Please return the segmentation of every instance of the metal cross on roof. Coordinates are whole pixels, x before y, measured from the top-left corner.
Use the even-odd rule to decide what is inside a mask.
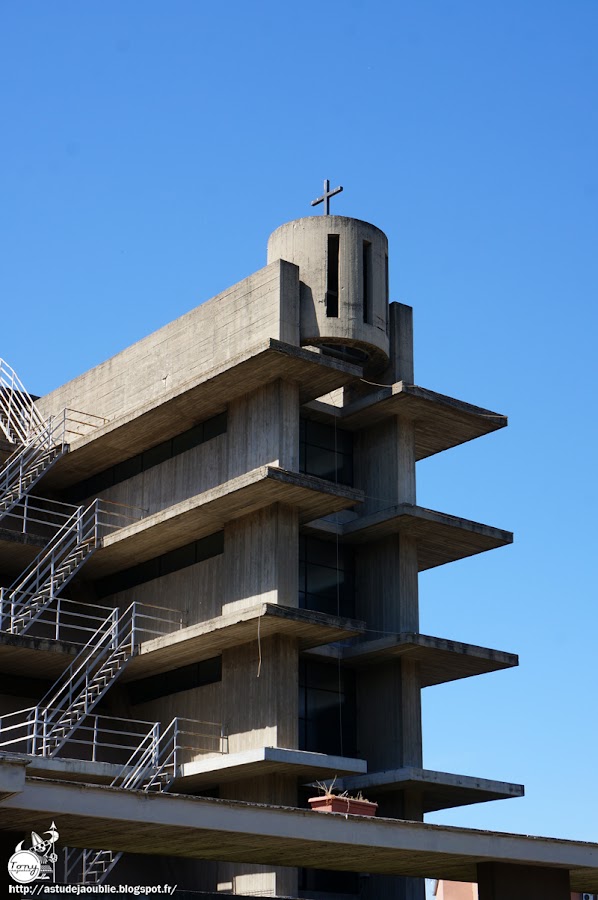
[[[330,191],[330,183],[327,178],[324,182],[324,194],[311,202],[312,207],[320,203],[324,202],[324,215],[330,215],[330,198],[335,195],[343,191],[343,187],[340,186]]]

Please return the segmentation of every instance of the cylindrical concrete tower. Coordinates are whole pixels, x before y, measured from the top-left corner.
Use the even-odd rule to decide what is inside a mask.
[[[282,225],[271,234],[268,243],[268,264],[280,258],[298,265],[301,288],[301,344],[321,347],[323,351],[363,365],[368,372],[376,372],[386,367],[389,355],[388,320],[388,244],[386,236],[380,229],[364,221],[340,216],[325,215],[302,218]]]

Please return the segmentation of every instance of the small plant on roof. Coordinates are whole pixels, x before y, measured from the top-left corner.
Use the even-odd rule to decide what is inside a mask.
[[[350,796],[347,791],[339,792],[335,787],[337,778],[336,775],[332,782],[315,782],[320,792],[318,796],[309,798],[308,802],[311,809],[319,812],[336,813],[341,813],[345,815],[375,816],[377,811],[377,804],[364,798],[360,790],[356,796]]]

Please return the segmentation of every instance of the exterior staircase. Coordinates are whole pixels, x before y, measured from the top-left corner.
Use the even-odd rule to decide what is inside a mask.
[[[176,755],[178,744],[178,720],[176,717],[161,735],[158,722],[142,740],[118,775],[113,780],[110,786],[134,790],[163,792],[168,790],[174,781],[176,770]],[[122,852],[89,849],[77,850],[66,848],[65,861],[65,882],[70,883],[74,880],[84,884],[102,884],[122,856]]]
[[[2,623],[4,629],[14,634],[24,634],[27,630],[60,593],[100,544],[102,527],[100,516],[102,502],[96,499],[87,508],[80,506],[58,531],[39,555],[9,588],[2,590],[2,610],[8,611],[7,622]]]
[[[43,419],[29,394],[12,368],[0,358],[0,431],[8,442],[15,445],[15,449],[0,471],[0,519],[8,513],[29,491],[68,448],[66,441],[67,425],[66,409],[58,418]]]
[[[0,430],[11,444],[26,444],[45,423],[34,404],[33,400],[11,366],[0,357]]]
[[[136,604],[132,603],[123,614],[117,609],[112,611],[65,672],[61,676],[39,705],[38,725],[34,739],[34,754],[50,757],[55,756],[73,733],[79,724],[94,708],[123,671],[135,652],[135,626]]]

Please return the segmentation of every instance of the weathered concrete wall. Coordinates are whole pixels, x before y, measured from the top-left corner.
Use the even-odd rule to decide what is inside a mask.
[[[279,504],[274,504],[250,515],[238,519],[226,526],[224,532],[224,572],[223,613],[230,613],[263,602],[277,603],[294,607],[298,606],[298,517],[295,509]]]
[[[151,606],[157,606],[180,612],[184,623],[190,625],[210,619],[221,614],[222,609],[224,574],[224,554],[219,554],[196,564],[112,595],[102,600],[102,605],[119,607],[123,611],[134,601]]]
[[[288,382],[276,381],[231,403],[228,410],[227,428],[228,478],[232,478],[265,464],[269,463],[298,472],[299,462],[299,394],[297,385]]]
[[[227,435],[223,434],[193,448],[101,492],[97,496],[110,501],[146,509],[150,514],[163,510],[189,497],[200,493],[226,481],[227,477]],[[86,503],[90,502],[96,495],[86,498]]]
[[[132,714],[135,718],[151,721],[159,721],[165,729],[175,716],[211,723],[222,724],[223,718],[223,682],[217,682],[149,701],[131,706]]]
[[[274,636],[258,641],[256,624],[256,640],[222,653],[222,663],[224,724],[229,737],[229,749],[231,753],[262,747],[298,748],[298,693],[297,686],[298,654],[296,641],[282,636]]]
[[[293,868],[226,863],[220,863],[218,867],[218,891],[244,895],[279,897],[297,897],[297,869]],[[286,806],[297,806],[297,792],[296,779],[291,776],[271,775],[258,778],[246,779],[222,786],[220,794],[222,798]]]
[[[160,398],[195,377],[225,363],[264,339],[272,338],[299,345],[299,306],[297,268],[289,263],[276,261],[94,368],[41,398],[37,404],[44,415],[57,414],[67,407],[114,420],[149,402],[159,402]]]

